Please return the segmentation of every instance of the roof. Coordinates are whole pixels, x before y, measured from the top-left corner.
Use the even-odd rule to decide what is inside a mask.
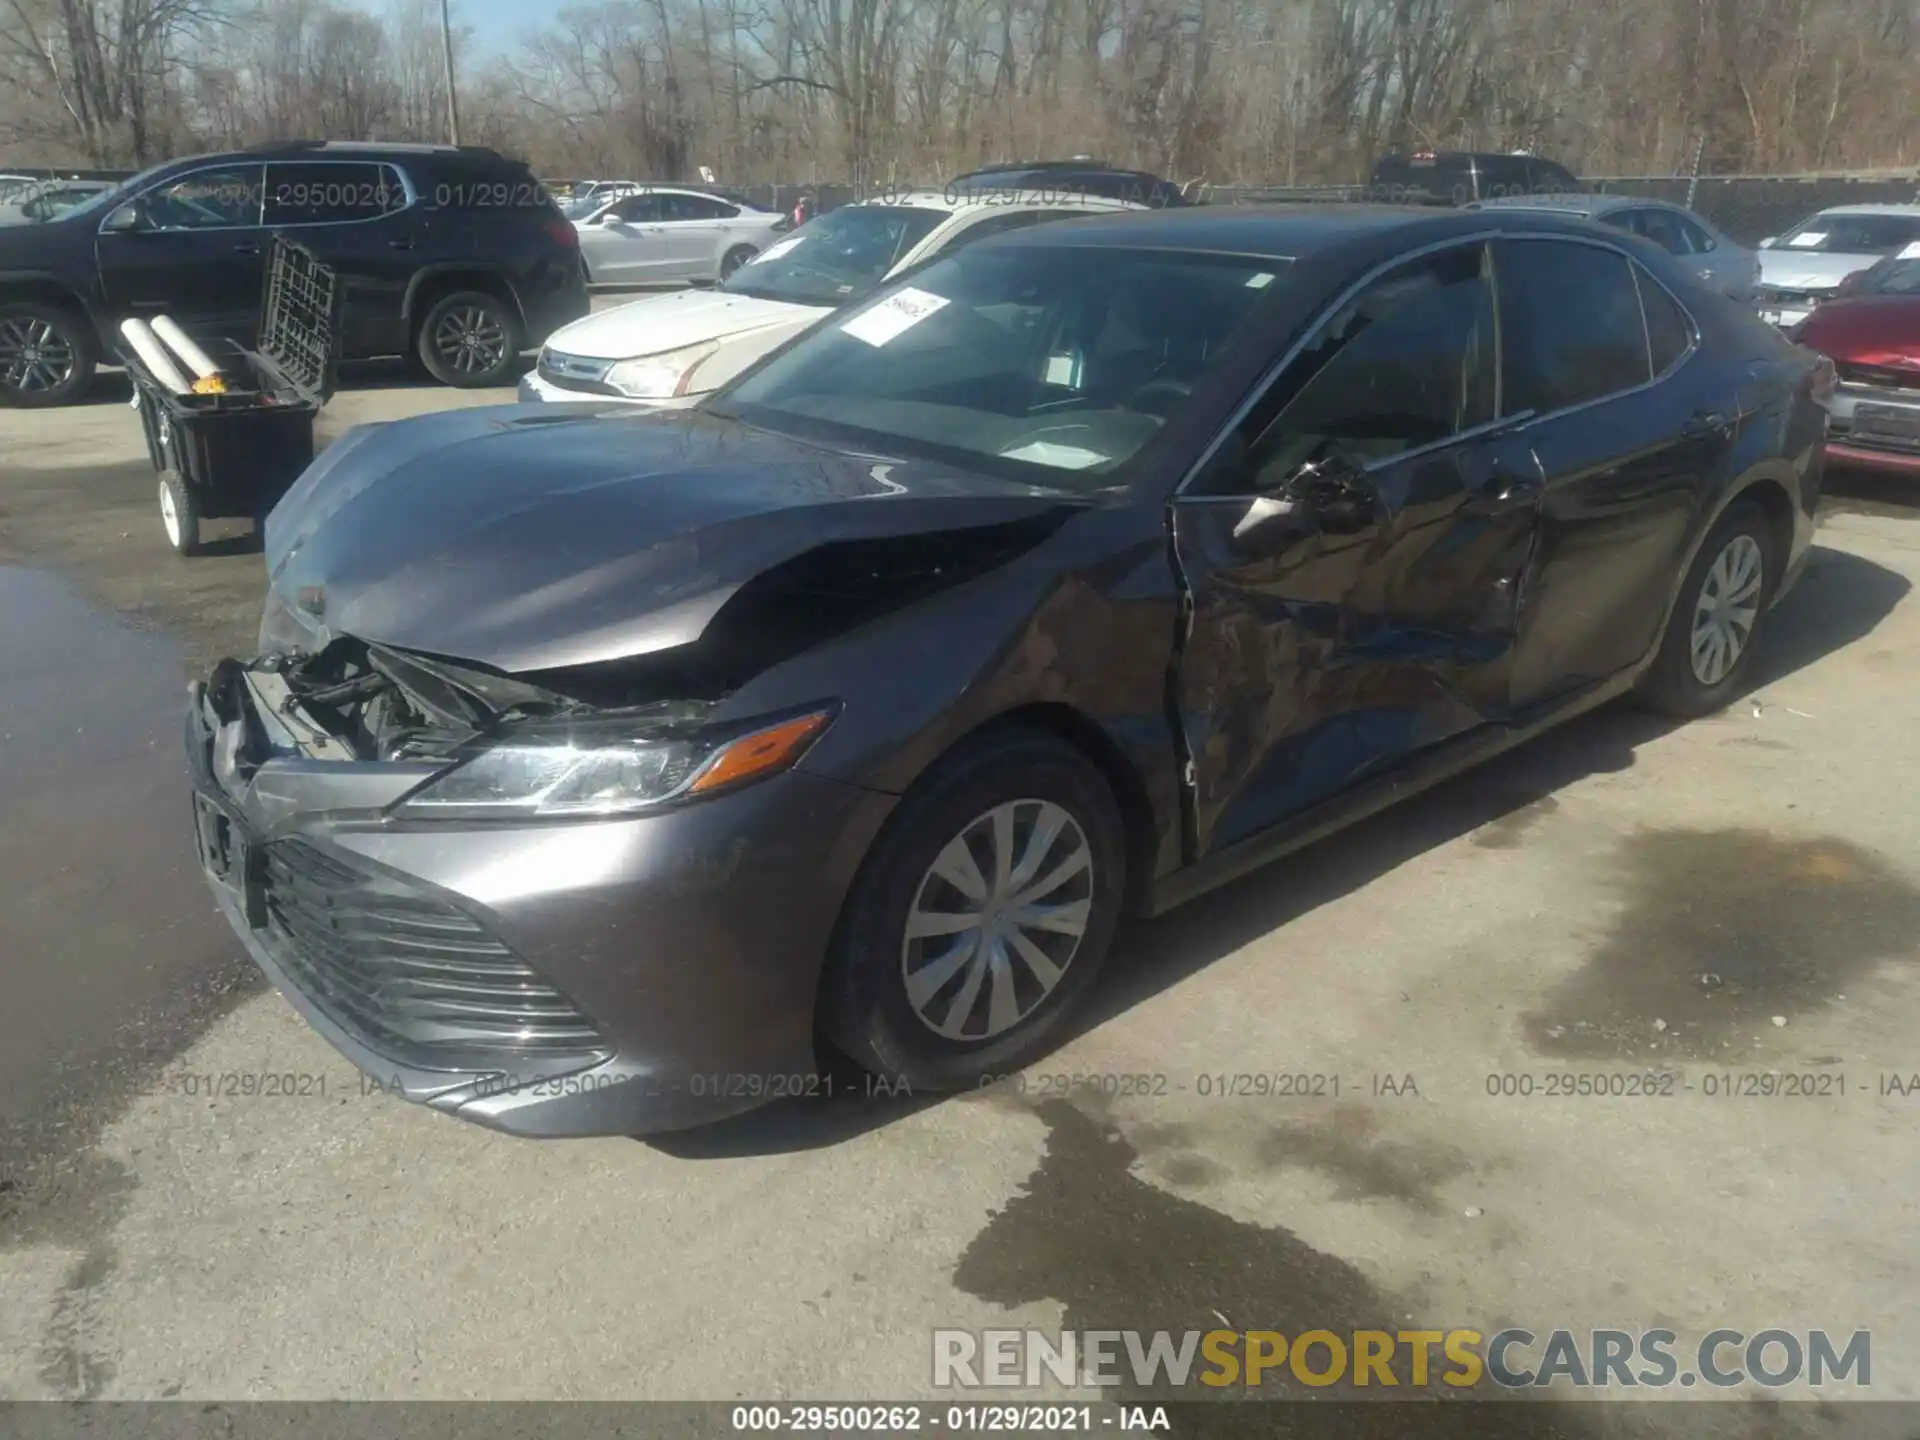
[[[1437,240],[1485,227],[1485,219],[1472,213],[1445,207],[1331,204],[1222,206],[1208,205],[1171,209],[1137,208],[1094,224],[1066,223],[1020,232],[1022,242],[1042,244],[1099,244],[1126,247],[1189,250],[1279,259],[1295,257],[1400,229],[1425,232]]]
[[[1849,204],[1827,207],[1815,212],[1820,215],[1895,216],[1905,217],[1920,216],[1920,202],[1903,203]]]
[[[1686,207],[1660,198],[1616,193],[1582,193],[1575,193],[1502,196],[1475,202],[1467,208],[1551,211],[1592,217],[1628,208],[1651,206],[1682,210]]]
[[[1056,209],[1097,210],[1125,213],[1147,208],[1135,202],[1096,196],[1064,195],[1054,199],[1034,199],[1018,198],[1018,192],[986,191],[979,194],[950,195],[942,191],[929,189],[912,191],[855,202],[862,206],[894,206],[937,210],[954,215],[979,210],[1018,212]]]

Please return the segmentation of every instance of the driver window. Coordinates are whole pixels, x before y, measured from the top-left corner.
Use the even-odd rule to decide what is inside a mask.
[[[149,191],[145,199],[147,225],[154,229],[203,229],[249,227],[260,224],[263,199],[264,166],[245,166],[195,171]]]
[[[657,222],[664,218],[663,197],[655,194],[639,194],[626,197],[609,208],[608,219],[630,224],[641,224]]]
[[[1337,449],[1365,464],[1431,445],[1493,421],[1496,411],[1495,296],[1489,252],[1478,243],[1423,257],[1384,275],[1333,314],[1276,385],[1276,392],[1258,410],[1274,416],[1250,449],[1255,489],[1275,489],[1304,464],[1322,459]]]

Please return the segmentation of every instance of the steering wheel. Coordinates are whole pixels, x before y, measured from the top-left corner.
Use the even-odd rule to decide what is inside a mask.
[[[1126,409],[1168,418],[1164,406],[1191,398],[1193,386],[1187,382],[1171,377],[1162,376],[1149,380],[1137,388],[1123,404]]]

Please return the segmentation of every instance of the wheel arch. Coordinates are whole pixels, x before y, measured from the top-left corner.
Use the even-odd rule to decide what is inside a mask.
[[[1655,640],[1640,666],[1643,671],[1655,664],[1685,583],[1707,541],[1729,512],[1742,502],[1759,507],[1767,522],[1770,542],[1768,560],[1772,573],[1773,597],[1777,598],[1791,554],[1796,527],[1793,476],[1779,474],[1772,466],[1755,469],[1726,490],[1695,531],[1675,571]]]

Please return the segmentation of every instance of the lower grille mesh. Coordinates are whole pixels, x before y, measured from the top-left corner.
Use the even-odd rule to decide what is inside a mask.
[[[338,1023],[395,1064],[432,1070],[486,1071],[538,1061],[553,1069],[594,1062],[609,1054],[599,1033],[578,1009],[466,913],[421,891],[359,870],[303,841],[281,841],[265,849],[264,876],[268,942],[288,975]]]

